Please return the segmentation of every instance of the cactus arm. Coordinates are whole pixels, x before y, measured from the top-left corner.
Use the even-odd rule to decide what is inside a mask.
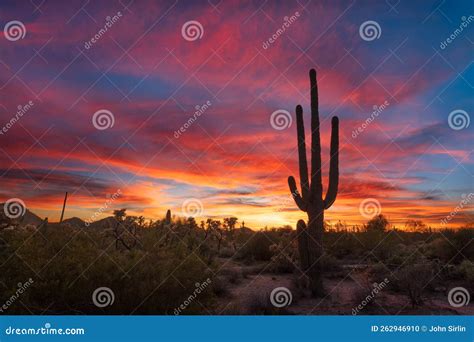
[[[321,164],[321,155],[320,132],[318,93],[318,89],[315,70],[311,68],[309,75],[310,75],[311,95],[311,134],[312,138],[311,145],[311,201],[322,201],[322,187]]]
[[[293,176],[289,176],[291,177],[288,177],[288,182],[291,194],[296,204],[300,210],[305,211],[307,210],[307,205],[299,193],[297,189],[296,182]]]
[[[330,161],[329,182],[328,189],[325,197],[324,204],[324,208],[327,209],[333,204],[336,198],[338,190],[339,172],[339,120],[337,116],[332,117],[331,147],[330,148]]]
[[[302,195],[303,200],[307,201],[308,197],[309,189],[308,170],[306,153],[305,134],[303,116],[303,109],[299,104],[296,108],[297,129],[298,145],[299,165],[300,179]]]

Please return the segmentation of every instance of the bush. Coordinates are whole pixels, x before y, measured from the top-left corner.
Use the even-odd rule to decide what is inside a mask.
[[[230,292],[228,286],[228,284],[225,278],[221,276],[217,276],[212,283],[212,289],[214,294],[218,297],[226,297],[228,296]]]
[[[274,243],[267,232],[257,232],[253,237],[249,239],[245,245],[239,250],[238,255],[238,259],[243,259],[249,261],[269,261],[273,254],[270,250],[270,246]]]
[[[407,295],[413,307],[423,304],[423,299],[425,291],[433,280],[434,270],[434,264],[427,262],[424,263],[408,264],[395,272],[395,280],[390,283],[395,290],[399,290]]]
[[[200,259],[202,257],[188,250],[186,246],[179,244],[161,248],[157,248],[159,239],[154,231],[142,230],[142,240],[148,240],[146,247],[129,250],[123,249],[116,249],[114,241],[104,230],[82,230],[64,226],[59,226],[39,232],[27,232],[19,230],[0,233],[0,240],[8,241],[0,256],[0,280],[7,286],[0,288],[0,297],[9,298],[16,290],[18,283],[25,283],[30,277],[35,282],[8,309],[8,314],[19,314],[40,313],[47,308],[47,314],[69,314],[74,313],[97,314],[173,314],[173,310],[184,302],[196,289],[196,283],[202,283],[212,274]],[[113,291],[115,298],[114,304],[103,308],[96,307],[92,300],[92,294],[98,287],[108,287]],[[204,289],[199,295],[199,299],[192,302],[186,309],[185,314],[202,312],[201,304],[210,306],[215,298],[211,289]]]
[[[247,314],[250,315],[285,315],[289,313],[285,307],[279,308],[276,307],[271,303],[270,298],[271,292],[255,292],[250,294],[250,297],[248,301]]]
[[[462,278],[464,287],[465,287],[472,293],[474,290],[474,263],[468,260],[464,260],[458,267],[458,271],[460,274]]]

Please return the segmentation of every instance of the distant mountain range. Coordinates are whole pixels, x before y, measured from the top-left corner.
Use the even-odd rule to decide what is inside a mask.
[[[115,224],[115,218],[111,216],[91,223],[87,227],[85,221],[77,217],[74,217],[63,220],[62,225],[68,225],[75,228],[80,228],[85,227],[90,229],[105,228],[111,227],[114,222]],[[25,209],[25,213],[22,217],[17,220],[21,226],[33,225],[34,226],[39,226],[44,220],[34,213],[27,209]],[[59,225],[59,222],[48,222],[48,225],[51,226]],[[4,214],[3,213],[4,203],[0,203],[0,213]]]

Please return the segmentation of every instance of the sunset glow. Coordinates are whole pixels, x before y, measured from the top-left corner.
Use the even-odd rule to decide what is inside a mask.
[[[213,5],[206,1],[189,4],[137,0],[129,9],[118,3],[66,1],[61,5],[44,3],[39,11],[31,3],[2,5],[1,24],[19,19],[26,27],[25,37],[16,41],[0,38],[0,186],[0,202],[21,197],[29,210],[52,221],[58,221],[65,192],[70,193],[65,217],[89,218],[120,188],[121,194],[100,217],[111,215],[114,209],[127,208],[127,213],[153,219],[162,218],[169,208],[174,216],[184,216],[182,208],[186,200],[197,199],[203,206],[196,220],[234,216],[253,229],[292,225],[305,216],[292,201],[286,178],[292,174],[299,182],[295,106],[302,104],[306,123],[310,121],[309,70],[314,67],[318,71],[324,192],[327,186],[331,117],[337,115],[340,120],[340,175],[338,199],[324,217],[331,225],[341,221],[350,226],[368,222],[358,209],[365,198],[378,200],[381,211],[397,228],[404,228],[407,220],[420,220],[434,228],[473,226],[473,200],[462,201],[474,192],[473,124],[454,130],[447,117],[454,111],[461,110],[474,119],[472,46],[474,19],[451,4],[440,9],[458,22],[448,22],[440,11],[419,2],[407,2],[393,10],[384,2],[331,5],[268,2],[263,5],[228,1]],[[380,38],[369,41],[360,38],[359,27],[367,20],[376,20],[381,26]],[[202,37],[192,40],[183,39],[182,25],[193,19],[203,25]],[[93,115],[101,109],[113,113],[114,125],[102,130],[93,125]],[[270,116],[279,109],[292,113],[288,128],[274,129]],[[464,21],[473,21],[449,45],[441,45]],[[105,32],[97,34],[112,17],[117,16]],[[17,116],[19,105],[27,109]],[[307,144],[311,137],[307,123]],[[284,33],[275,34],[284,25]],[[440,222],[450,216],[447,225]],[[403,16],[403,27],[398,21]]]

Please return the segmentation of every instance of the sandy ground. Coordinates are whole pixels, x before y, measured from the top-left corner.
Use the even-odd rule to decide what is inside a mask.
[[[215,314],[283,314],[306,315],[352,315],[354,310],[371,290],[363,271],[358,270],[346,272],[345,275],[338,275],[324,280],[326,296],[322,298],[312,298],[306,290],[300,288],[293,274],[274,274],[265,272],[264,265],[256,265],[248,266],[240,264],[234,261],[226,260],[221,273],[225,275],[230,273],[243,276],[226,283],[228,293],[220,298],[215,309]],[[423,305],[412,307],[408,297],[385,288],[357,314],[364,315],[474,315],[474,305],[473,301],[468,305],[457,309],[449,305],[446,293],[438,292],[427,293]],[[290,289],[292,296],[291,304],[278,310],[269,302],[270,294],[276,287],[284,287]]]

